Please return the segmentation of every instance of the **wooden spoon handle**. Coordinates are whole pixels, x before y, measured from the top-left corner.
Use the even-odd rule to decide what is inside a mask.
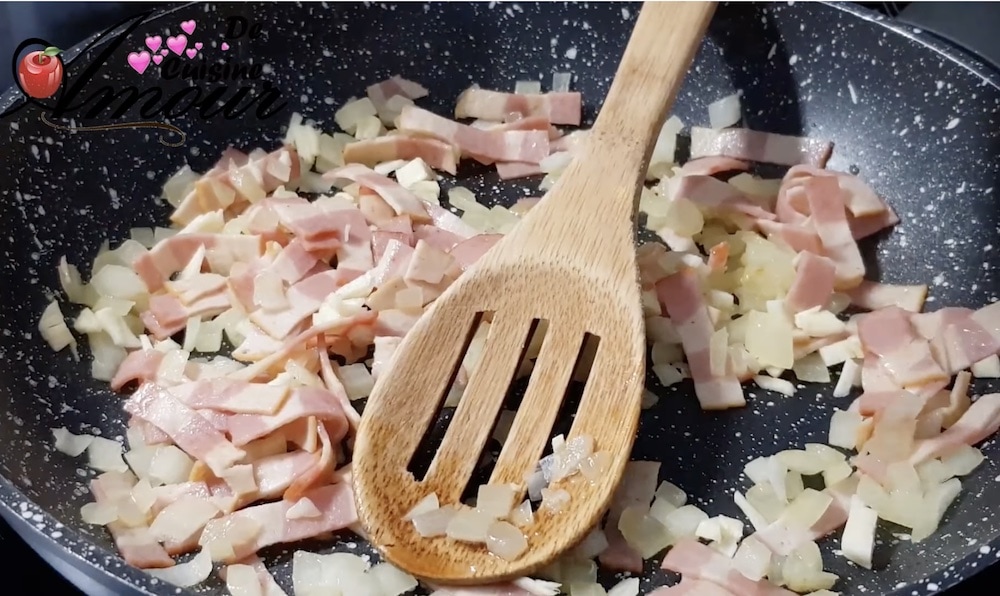
[[[586,177],[595,163],[602,164],[600,171],[612,178],[620,178],[614,183],[638,186],[643,181],[654,143],[698,48],[716,7],[716,2],[644,2],[616,75],[585,148],[569,168],[580,167],[580,171],[566,174]],[[587,201],[603,202],[609,199],[601,193],[593,192],[577,198],[575,209],[582,213],[588,213]],[[626,202],[621,210],[632,217],[635,205]]]

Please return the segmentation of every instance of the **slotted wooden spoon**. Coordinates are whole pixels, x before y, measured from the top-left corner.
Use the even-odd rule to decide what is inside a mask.
[[[645,337],[634,242],[635,210],[653,144],[715,9],[715,3],[667,3],[645,2],[603,107],[586,143],[552,190],[514,229],[451,286],[415,325],[395,353],[392,373],[381,377],[366,405],[353,452],[354,487],[359,515],[372,543],[394,564],[417,577],[434,582],[468,584],[501,581],[530,574],[576,544],[598,522],[620,480],[636,434],[645,374]],[[557,514],[540,508],[527,532],[529,549],[514,562],[490,554],[484,546],[420,536],[403,516],[428,494],[436,492],[442,504],[457,504],[471,477],[517,370],[533,321],[547,320],[547,331],[528,386],[489,482],[523,484],[545,449],[587,332],[599,337],[599,345],[569,437],[591,436],[597,449],[613,454],[611,465],[601,480],[560,483],[571,495],[571,501]],[[480,359],[425,478],[421,482],[407,468],[415,451],[434,420],[478,318],[482,312],[492,312],[492,324]]]

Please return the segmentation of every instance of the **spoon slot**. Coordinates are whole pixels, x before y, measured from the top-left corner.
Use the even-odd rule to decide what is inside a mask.
[[[435,398],[438,405],[431,419],[431,425],[423,435],[408,463],[407,470],[419,481],[424,479],[430,467],[433,457],[440,447],[450,422],[452,411],[447,407],[455,405],[462,395],[456,385],[459,375],[463,373],[463,367],[466,363],[470,347],[480,330],[493,316],[492,312],[482,311],[476,313],[472,319],[463,344],[449,374],[449,380],[443,392]],[[420,428],[414,428],[413,432],[420,432]]]

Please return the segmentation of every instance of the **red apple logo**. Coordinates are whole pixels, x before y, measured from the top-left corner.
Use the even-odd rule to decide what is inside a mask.
[[[58,56],[62,51],[55,47],[48,47],[44,50],[32,52],[23,57],[18,67],[18,76],[21,89],[29,96],[36,99],[46,99],[55,94],[61,84],[63,76],[63,66],[61,60]]]

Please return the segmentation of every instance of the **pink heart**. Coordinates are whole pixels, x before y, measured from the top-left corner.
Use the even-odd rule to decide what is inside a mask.
[[[160,55],[165,56],[169,53],[169,50],[168,50],[165,48],[159,51]]]
[[[229,50],[230,46],[227,42],[223,42],[221,45],[221,49],[224,51],[225,51]]]
[[[195,44],[195,48],[200,51],[203,47],[203,46],[202,42],[196,42]]]
[[[192,48],[193,49],[188,49],[186,50],[186,54],[189,59],[193,59],[197,54],[197,50]]]
[[[181,55],[187,45],[187,37],[184,35],[179,35],[175,37],[168,37],[166,43],[167,47],[177,55]]]
[[[162,40],[161,36],[150,36],[145,39],[145,44],[152,52],[156,52],[161,46]]]
[[[162,61],[164,56],[157,54],[153,56],[152,55],[152,60],[155,64],[159,65]]]
[[[192,34],[196,27],[196,24],[195,20],[189,20],[181,23],[180,28],[188,34]]]
[[[138,53],[133,52],[128,54],[127,59],[128,64],[139,74],[143,74],[148,67],[151,57],[149,53],[145,51],[142,51]]]

